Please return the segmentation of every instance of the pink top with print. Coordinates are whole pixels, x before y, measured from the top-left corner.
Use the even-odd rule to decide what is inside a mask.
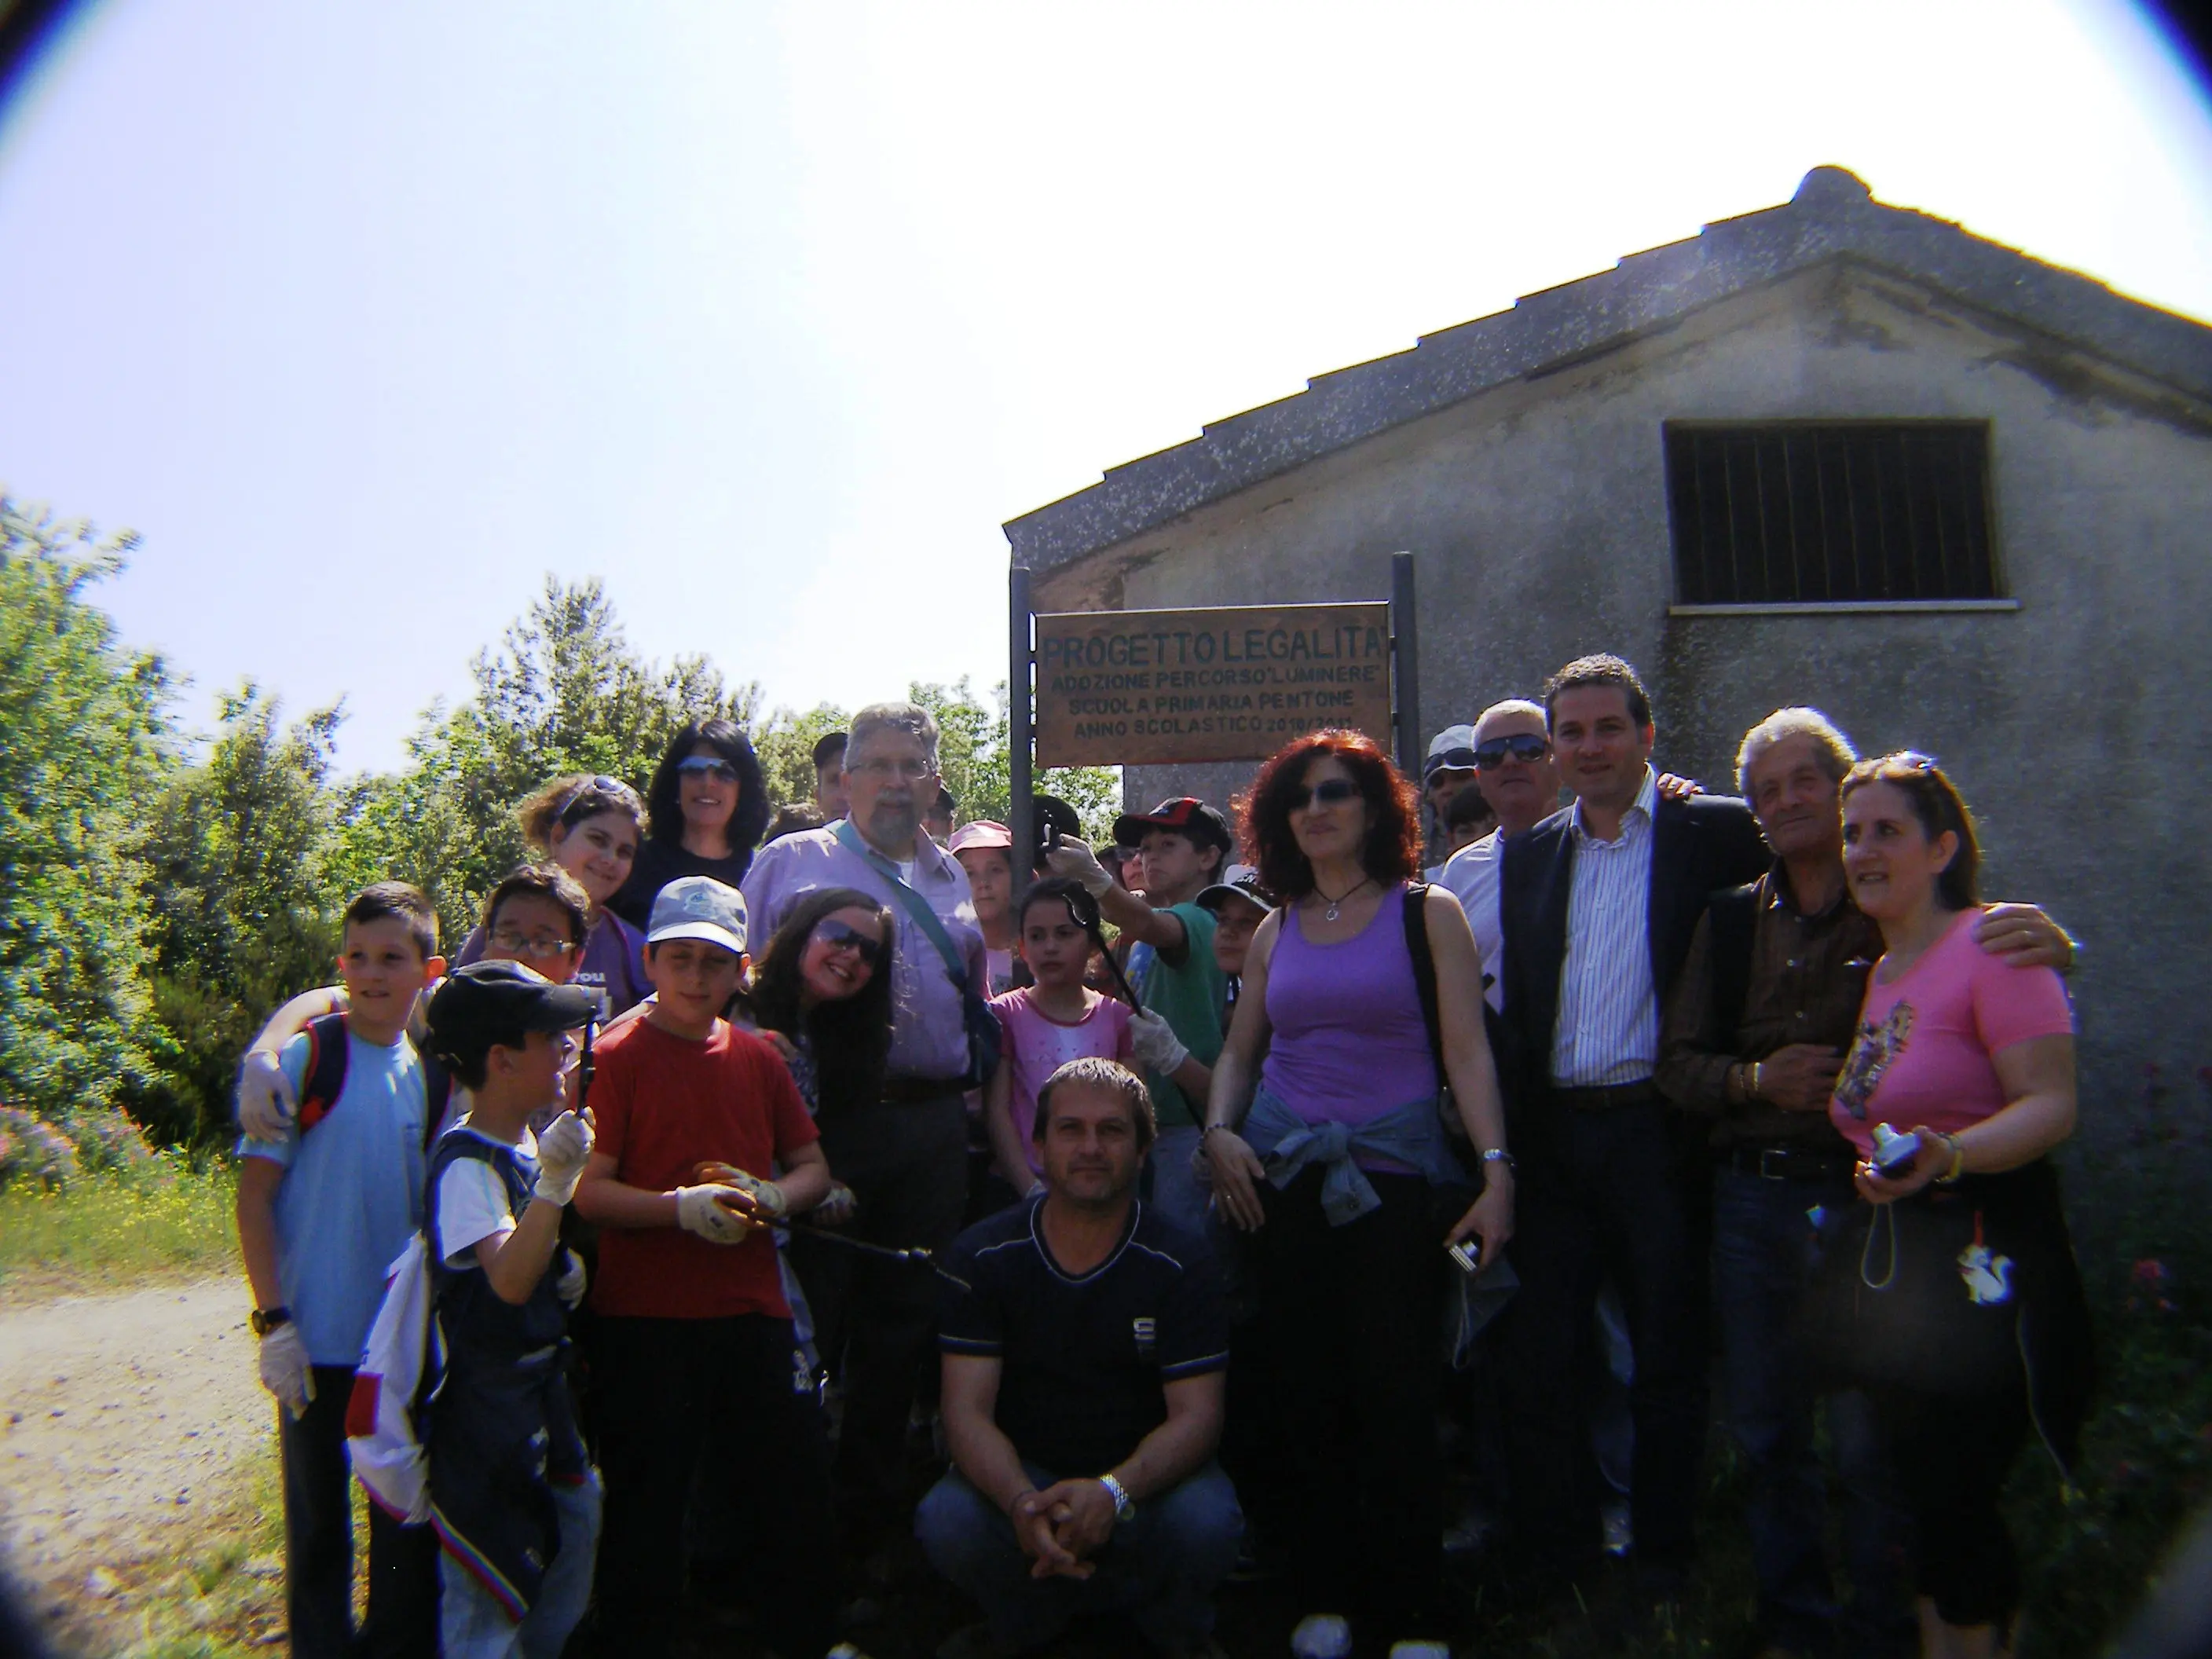
[[[1130,1028],[1131,1011],[1125,1004],[1090,991],[1091,1005],[1082,1021],[1070,1025],[1051,1018],[1034,1005],[1032,988],[1023,988],[990,999],[990,1006],[1002,1022],[1004,1060],[1009,1069],[1009,1105],[1012,1122],[1034,1171],[1042,1172],[1032,1131],[1039,1090],[1060,1066],[1078,1058],[1095,1057],[1128,1062],[1134,1057]]]
[[[1954,1133],[1992,1115],[2007,1103],[1991,1056],[2033,1037],[2073,1033],[2072,1010],[2060,975],[2047,968],[2014,969],[1982,950],[1973,936],[1978,909],[1960,912],[1938,941],[1895,981],[1884,984],[1879,963],[1870,976],[1856,1039],[1843,1067],[1829,1110],[1833,1125],[1863,1152],[1871,1151],[1873,1125],[1885,1121],[1903,1133],[1922,1125]]]

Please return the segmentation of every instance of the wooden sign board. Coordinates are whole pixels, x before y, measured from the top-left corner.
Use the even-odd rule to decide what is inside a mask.
[[[1305,732],[1325,727],[1352,727],[1389,746],[1392,723],[1389,606],[1378,603],[1042,614],[1035,617],[1036,760],[1042,766],[1134,764],[1264,758]]]

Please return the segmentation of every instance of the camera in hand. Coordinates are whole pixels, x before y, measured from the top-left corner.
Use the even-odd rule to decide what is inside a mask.
[[[1909,1166],[1922,1147],[1917,1134],[1899,1133],[1890,1124],[1881,1123],[1875,1126],[1872,1133],[1873,1145],[1872,1160],[1880,1172],[1885,1176],[1893,1175]]]
[[[1056,834],[1075,841],[1085,841],[1081,818],[1071,805],[1058,798],[1041,793],[1033,798],[1033,830],[1036,844],[1033,853],[1033,870],[1041,872],[1046,870],[1046,854],[1054,845]]]

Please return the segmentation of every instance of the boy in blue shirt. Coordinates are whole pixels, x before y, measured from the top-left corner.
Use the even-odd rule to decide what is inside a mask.
[[[302,1659],[346,1659],[362,1647],[372,1656],[435,1653],[436,1539],[428,1527],[410,1528],[371,1505],[368,1618],[357,1644],[352,1625],[352,1536],[345,1416],[355,1369],[383,1293],[386,1271],[421,1224],[429,1109],[425,1069],[405,1030],[418,994],[445,966],[435,952],[435,918],[427,897],[410,884],[385,881],[365,888],[345,909],[338,969],[350,1000],[343,1026],[301,1033],[286,1042],[279,1060],[301,1109],[274,1139],[241,1138],[236,1213],[241,1253],[253,1294],[261,1380],[278,1402],[286,1525],[287,1602],[293,1654]],[[310,1097],[317,1046],[343,1038],[345,1056],[342,1084],[327,1103]]]

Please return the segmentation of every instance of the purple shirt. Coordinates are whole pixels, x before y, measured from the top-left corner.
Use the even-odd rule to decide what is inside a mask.
[[[781,837],[760,848],[743,884],[751,954],[764,957],[769,939],[799,899],[810,891],[830,887],[853,887],[877,897],[895,921],[892,975],[893,1035],[887,1067],[891,1076],[955,1079],[967,1072],[969,1059],[962,1000],[940,953],[873,863],[837,841],[834,825]],[[909,884],[939,919],[966,964],[970,983],[981,994],[988,995],[984,941],[976,921],[968,879],[959,863],[919,831]]]
[[[1402,884],[1388,893],[1368,927],[1351,939],[1320,945],[1304,939],[1295,907],[1285,907],[1283,926],[1267,964],[1266,1008],[1273,1036],[1261,1075],[1263,1085],[1307,1124],[1333,1121],[1357,1126],[1438,1092],[1438,1079],[1404,933],[1405,889]]]

